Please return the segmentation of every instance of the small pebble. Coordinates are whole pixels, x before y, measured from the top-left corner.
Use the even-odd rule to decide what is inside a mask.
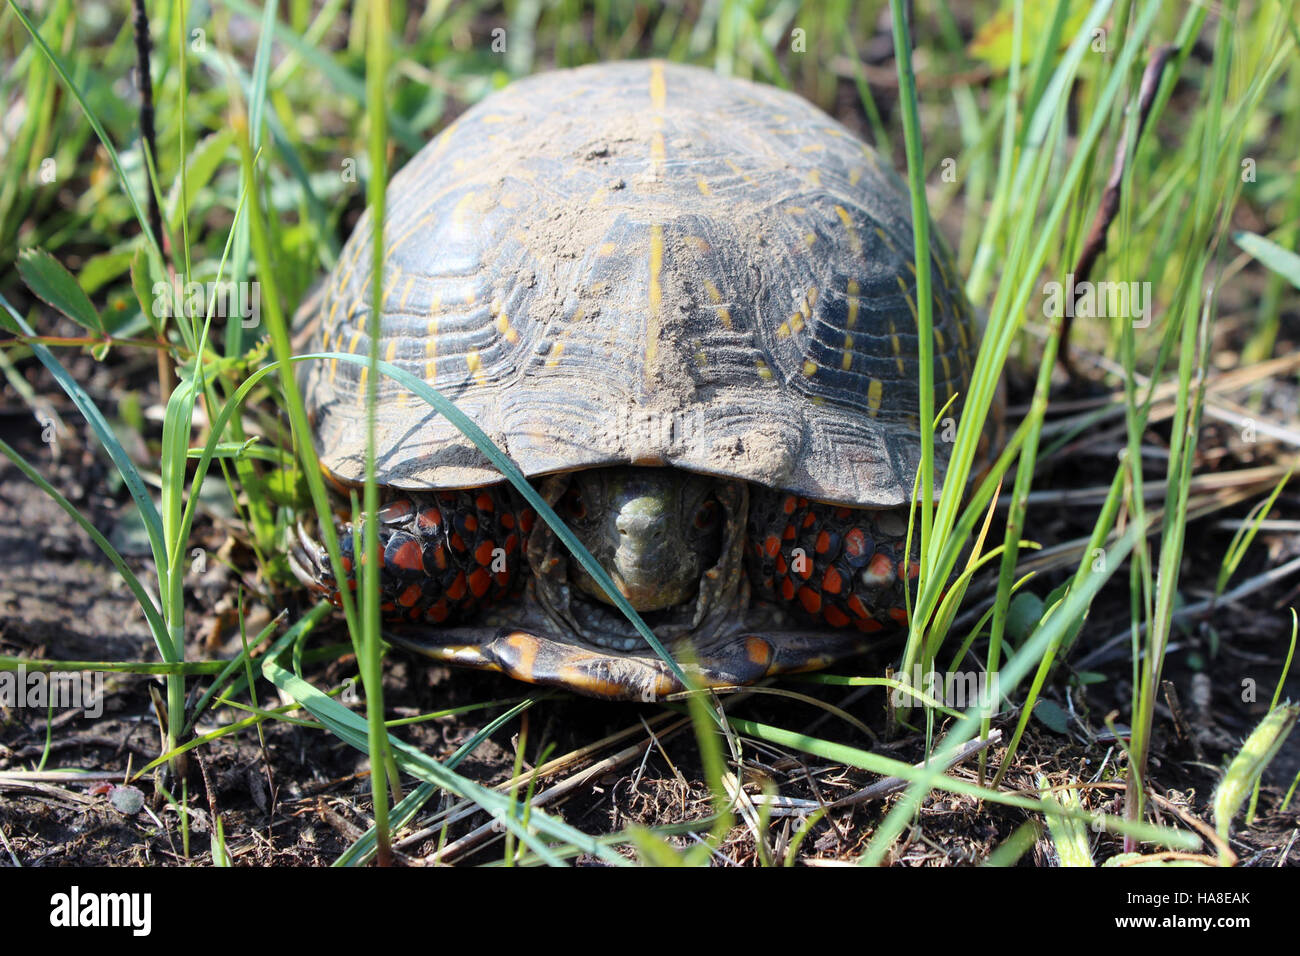
[[[114,787],[109,795],[110,804],[119,812],[128,816],[134,815],[142,809],[144,802],[144,795],[139,789],[128,785]]]

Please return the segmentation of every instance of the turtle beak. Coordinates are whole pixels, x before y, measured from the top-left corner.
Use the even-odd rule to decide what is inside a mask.
[[[584,521],[575,529],[583,543],[609,574],[617,590],[639,612],[665,610],[691,600],[698,592],[704,557],[683,513],[688,483],[706,481],[666,470],[632,468],[600,470],[579,474],[579,500],[589,502],[590,512],[583,510]],[[574,585],[590,597],[612,605],[613,599],[578,567],[570,569]]]
[[[628,500],[610,517],[613,524],[611,539],[616,542],[614,565],[611,576],[620,591],[637,610],[656,610],[675,605],[689,597],[695,580],[677,581],[682,556],[671,545],[677,539],[671,532],[672,515],[661,498],[650,496],[640,496]]]

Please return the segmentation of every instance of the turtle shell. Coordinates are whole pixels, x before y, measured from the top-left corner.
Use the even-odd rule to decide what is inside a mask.
[[[907,191],[876,153],[842,126],[794,94],[686,66],[640,61],[596,65],[526,78],[482,100],[416,155],[390,182],[379,355],[427,381],[469,415],[530,476],[613,464],[666,465],[787,489],[819,500],[864,507],[895,506],[909,500],[919,460],[917,298]],[[501,481],[501,476],[453,425],[387,378],[379,384],[377,469],[380,483],[403,490],[470,487]],[[359,223],[320,295],[298,317],[299,332],[308,349],[367,353],[372,227],[368,214]],[[303,382],[325,468],[343,482],[358,482],[363,476],[365,369],[333,360],[307,364]],[[932,260],[935,407],[968,389],[974,344],[972,312],[936,229]]]

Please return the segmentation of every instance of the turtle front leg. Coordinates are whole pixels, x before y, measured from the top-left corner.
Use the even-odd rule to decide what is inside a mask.
[[[865,633],[906,626],[908,622],[904,595],[903,574],[915,579],[919,567],[915,553],[905,569],[906,515],[902,509],[855,509],[811,501],[795,494],[754,488],[751,493],[745,566],[756,598],[790,608],[797,617],[839,628],[853,627]]]
[[[526,564],[522,545],[535,519],[532,510],[518,505],[504,488],[432,492],[392,498],[378,512],[378,543],[383,563],[380,573],[381,613],[386,621],[446,624],[469,620],[479,609],[497,603],[518,590],[524,581]],[[300,523],[290,562],[296,575],[308,587],[340,606],[342,600],[324,547]],[[356,590],[362,527],[340,521],[336,526],[348,588]]]

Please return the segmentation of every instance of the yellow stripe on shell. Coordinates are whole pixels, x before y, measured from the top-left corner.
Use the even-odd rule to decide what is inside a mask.
[[[487,381],[487,377],[482,368],[482,363],[479,351],[471,349],[467,352],[465,358],[466,366],[471,375],[479,385],[484,385]]]
[[[787,338],[803,329],[804,325],[804,315],[800,312],[796,312],[791,315],[789,319],[781,324],[777,329],[777,336],[780,338]]]
[[[905,374],[905,364],[902,356],[901,345],[894,322],[890,320],[890,337],[892,349],[895,356],[896,364],[900,375]]]
[[[463,224],[468,217],[471,207],[478,200],[478,193],[471,191],[464,194],[456,203],[452,210],[451,217],[454,222]]]
[[[731,159],[723,160],[729,168],[737,175],[741,177],[746,183],[752,184],[756,181]]]
[[[847,233],[852,251],[855,256],[862,256],[862,244],[851,217],[847,209],[840,205],[836,205],[835,210],[841,221]]]
[[[401,265],[393,261],[391,270],[386,277],[381,292],[380,300],[382,304],[387,302],[393,288],[400,277],[401,273]],[[388,252],[391,262],[392,249],[390,248]]]
[[[513,329],[504,311],[497,311],[496,315],[495,326],[498,333],[505,338],[507,342],[514,344],[519,341],[519,336],[516,330]]]
[[[649,309],[647,317],[645,355],[648,377],[651,373],[650,366],[654,363],[657,356],[662,300],[661,274],[663,259],[663,239],[662,224],[653,224],[650,231],[649,273]]]
[[[656,60],[651,62],[650,89],[650,96],[652,105],[655,110],[663,110],[666,103],[666,86],[663,61]]]
[[[964,319],[960,314],[960,309],[957,318],[956,325],[962,353],[969,354],[969,338],[968,333]]]
[[[872,417],[876,416],[880,408],[883,395],[883,385],[881,381],[873,379],[868,387],[868,405],[870,413]]]
[[[351,258],[338,278],[337,286],[340,290],[346,288],[352,274],[361,258],[363,242],[358,241],[353,245]]]
[[[711,301],[715,308],[716,313],[726,328],[732,329],[732,319],[728,308],[722,304],[723,300],[721,292],[715,284],[711,281],[705,280],[705,287]]]
[[[425,375],[426,381],[431,383],[435,381],[437,377],[436,361],[437,357],[437,338],[438,320],[436,316],[429,318],[427,326],[428,331],[425,344]]]

